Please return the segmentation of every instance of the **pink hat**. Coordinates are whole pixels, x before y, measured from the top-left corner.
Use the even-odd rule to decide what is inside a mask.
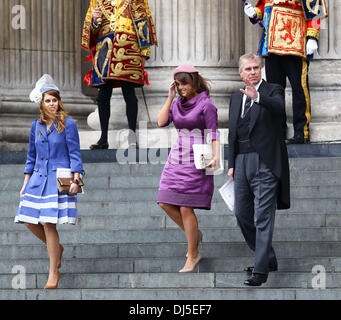
[[[174,76],[178,73],[184,72],[187,73],[199,73],[199,71],[194,67],[190,64],[184,63],[179,66],[174,70],[173,75]]]

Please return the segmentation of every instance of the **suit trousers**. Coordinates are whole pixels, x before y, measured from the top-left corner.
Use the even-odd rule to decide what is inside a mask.
[[[274,228],[276,206],[279,181],[260,158],[259,154],[255,152],[240,154],[236,155],[234,174],[235,202],[235,213],[237,220],[239,226],[247,244],[251,250],[255,252],[254,263],[254,273],[268,274],[269,268],[277,266],[277,261],[275,252],[272,246],[272,239]]]
[[[99,86],[97,99],[101,129],[101,137],[98,143],[106,143],[108,138],[108,129],[110,114],[110,102],[112,94],[113,88],[113,81],[109,79],[104,85]],[[125,81],[121,81],[121,86],[122,92],[126,105],[126,114],[128,122],[129,129],[134,132],[136,131],[136,126],[138,111],[138,100],[135,93],[135,89],[136,85]],[[128,142],[135,142],[133,136],[130,131],[128,139],[133,141]]]

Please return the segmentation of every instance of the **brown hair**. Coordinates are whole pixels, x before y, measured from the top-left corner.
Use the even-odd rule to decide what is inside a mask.
[[[62,102],[61,99],[59,92],[55,90],[51,90],[43,94],[43,96],[42,100],[40,104],[40,119],[39,121],[41,124],[44,123],[46,124],[49,120],[53,120],[57,119],[57,126],[56,128],[59,134],[60,133],[65,129],[65,118],[69,116],[68,115]],[[57,98],[58,102],[58,109],[56,115],[50,112],[46,106],[44,106],[44,98],[45,94],[47,94],[51,95],[56,98]]]
[[[205,91],[209,96],[210,92],[210,88],[208,83],[210,80],[204,78],[196,72],[192,73],[181,72],[176,74],[175,73],[174,79],[179,81],[184,84],[190,84],[197,93],[200,93]]]

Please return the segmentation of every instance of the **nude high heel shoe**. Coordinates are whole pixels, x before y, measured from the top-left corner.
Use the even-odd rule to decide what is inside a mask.
[[[197,246],[197,250],[199,247],[199,243],[200,245],[201,250],[202,248],[203,236],[202,232],[198,229],[198,237]],[[188,256],[188,251],[186,254],[186,259]]]
[[[45,289],[57,289],[58,287],[58,283],[61,277],[61,275],[58,271],[58,276],[57,283],[54,285],[48,285],[46,284],[44,288]]]
[[[180,270],[178,271],[181,273],[190,273],[194,272],[197,267],[198,267],[198,273],[199,271],[199,263],[202,258],[202,257],[199,252],[196,258],[192,268],[183,268]]]

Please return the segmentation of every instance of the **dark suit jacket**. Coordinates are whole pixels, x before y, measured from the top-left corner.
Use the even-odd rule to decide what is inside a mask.
[[[289,169],[287,148],[284,140],[282,127],[285,114],[285,94],[284,90],[280,85],[267,83],[263,80],[258,90],[260,97],[259,103],[254,103],[250,111],[250,125],[249,132],[252,145],[266,165],[271,169],[273,173],[279,180],[279,190],[277,204],[277,209],[286,209],[290,207],[290,192]],[[243,94],[240,91],[233,94],[230,101],[229,116],[229,134],[228,141],[229,145],[228,168],[234,168],[235,163],[237,140],[237,126],[241,111]]]

